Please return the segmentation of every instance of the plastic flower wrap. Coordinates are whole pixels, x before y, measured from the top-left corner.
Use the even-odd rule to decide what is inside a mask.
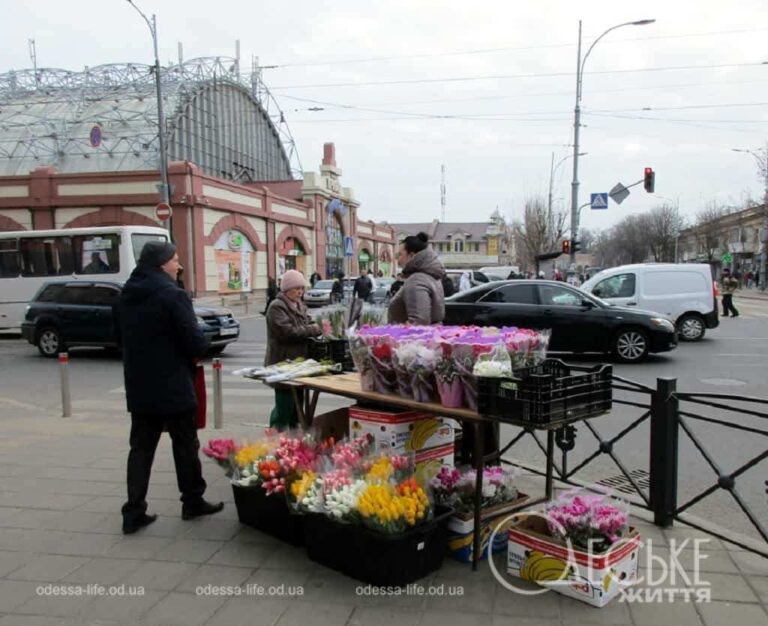
[[[601,494],[591,493],[584,490],[572,490],[563,494],[546,506],[549,530],[552,535],[563,540],[569,539],[576,545],[585,549],[592,547],[596,552],[602,552],[628,533],[629,507],[628,502]]]
[[[325,492],[324,506],[326,514],[336,520],[351,521],[356,517],[358,509],[358,502],[367,485],[365,481],[361,479],[356,479],[347,484],[341,484],[332,489]]]
[[[512,363],[512,369],[515,370],[537,365],[546,358],[546,352],[549,342],[550,334],[550,330],[536,331],[528,329],[514,329],[514,331],[507,333],[504,337],[504,342]]]
[[[512,376],[512,363],[508,352],[505,346],[499,344],[494,346],[490,352],[478,356],[473,369],[473,374],[477,377],[504,378]]]
[[[369,458],[364,464],[365,479],[369,482],[387,482],[393,479],[398,482],[412,476],[415,467],[414,456],[413,454],[400,455],[383,453],[376,457]]]
[[[369,345],[373,370],[373,379],[374,391],[384,394],[393,394],[397,393],[397,378],[393,358],[393,351],[396,344],[391,337],[385,336],[373,337]]]
[[[477,477],[476,470],[471,468],[463,470],[456,468],[443,467],[433,479],[431,485],[436,502],[453,507],[459,513],[471,513],[474,509],[474,497]],[[485,508],[499,505],[516,500],[518,496],[518,492],[515,482],[519,472],[512,467],[492,466],[484,469],[481,497],[481,506]]]
[[[404,342],[395,347],[393,363],[395,371],[398,394],[403,397],[408,398],[413,397],[412,377],[410,369],[416,348],[415,343],[409,342]]]
[[[313,471],[307,471],[299,478],[291,483],[289,492],[290,496],[289,501],[293,507],[301,511],[320,513],[324,511],[323,478]]]
[[[345,308],[337,306],[324,309],[318,314],[314,318],[315,323],[321,328],[323,338],[332,339],[342,339],[346,337],[345,318]]]
[[[334,468],[355,471],[361,467],[363,460],[368,454],[372,444],[373,439],[370,435],[366,435],[349,440],[337,443],[329,454]]]
[[[477,382],[474,373],[474,366],[478,356],[490,351],[497,339],[490,336],[478,337],[469,340],[465,339],[461,343],[457,342],[454,344],[452,354],[460,378],[462,382],[464,395],[465,404],[472,410],[477,410]]]

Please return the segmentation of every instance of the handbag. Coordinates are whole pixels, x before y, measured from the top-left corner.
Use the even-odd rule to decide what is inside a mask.
[[[203,429],[206,427],[207,405],[207,393],[205,381],[205,372],[203,364],[199,363],[195,365],[194,382],[194,388],[197,401],[197,406],[195,415],[196,429]]]

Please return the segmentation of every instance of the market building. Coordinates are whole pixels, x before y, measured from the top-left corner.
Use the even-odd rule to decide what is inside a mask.
[[[340,270],[351,276],[363,268],[390,274],[393,268],[395,236],[392,227],[359,218],[360,204],[352,188],[343,186],[333,143],[325,144],[320,170],[304,172],[283,115],[256,73],[248,84],[241,81],[238,59],[215,58],[190,61],[161,69],[166,121],[172,213],[171,231],[185,269],[185,283],[196,295],[252,292],[266,289],[269,278],[278,278],[287,268],[328,276]],[[160,198],[159,149],[154,81],[146,65],[131,64],[94,67],[81,72],[46,70],[11,72],[0,75],[0,230],[36,230],[111,225],[163,225],[154,212]]]
[[[497,209],[486,222],[441,222],[436,219],[428,223],[407,223],[391,224],[395,230],[397,240],[401,241],[407,236],[423,232],[428,235],[433,249],[438,253],[446,268],[477,269],[484,266],[513,264],[515,258],[513,238],[509,228]]]

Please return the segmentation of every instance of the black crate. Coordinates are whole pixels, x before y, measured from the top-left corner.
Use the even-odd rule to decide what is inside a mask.
[[[354,371],[354,365],[349,346],[349,341],[346,339],[324,339],[310,338],[308,342],[308,357],[318,361],[329,360],[335,363],[341,363],[344,371]]]
[[[304,546],[304,516],[293,512],[289,507],[285,494],[267,495],[262,486],[244,487],[232,484],[233,493],[239,520],[242,524],[250,526],[279,539],[297,546]]]
[[[511,378],[492,378],[478,377],[478,412],[501,421],[528,423],[538,425],[596,416],[610,411],[612,404],[612,365],[597,365],[590,367],[568,365],[558,359],[548,359],[538,365],[516,371]]]
[[[389,535],[377,532],[359,525],[337,522],[322,514],[308,515],[305,519],[305,532],[307,552],[310,559],[363,582],[378,586],[401,587],[424,577],[441,568],[447,547],[448,533],[447,523],[454,510],[447,507],[438,507],[432,520],[404,533]]]

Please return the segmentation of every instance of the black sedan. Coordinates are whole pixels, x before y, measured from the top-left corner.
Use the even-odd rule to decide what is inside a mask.
[[[654,313],[611,305],[577,288],[561,282],[536,280],[494,282],[477,287],[446,299],[445,325],[516,326],[521,328],[552,329],[549,350],[557,352],[594,352],[611,353],[619,360],[625,362],[638,362],[649,354],[668,351],[677,347],[677,338],[673,322],[664,316]]]

